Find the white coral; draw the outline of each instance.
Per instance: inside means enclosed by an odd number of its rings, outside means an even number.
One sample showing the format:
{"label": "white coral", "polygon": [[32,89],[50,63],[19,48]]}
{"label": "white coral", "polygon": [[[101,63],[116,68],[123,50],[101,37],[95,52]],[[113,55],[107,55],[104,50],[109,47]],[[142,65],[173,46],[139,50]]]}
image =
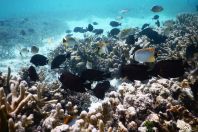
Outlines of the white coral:
{"label": "white coral", "polygon": [[177,127],[180,129],[179,132],[191,132],[192,130],[191,126],[189,126],[191,125],[187,123],[182,120],[177,120]]}

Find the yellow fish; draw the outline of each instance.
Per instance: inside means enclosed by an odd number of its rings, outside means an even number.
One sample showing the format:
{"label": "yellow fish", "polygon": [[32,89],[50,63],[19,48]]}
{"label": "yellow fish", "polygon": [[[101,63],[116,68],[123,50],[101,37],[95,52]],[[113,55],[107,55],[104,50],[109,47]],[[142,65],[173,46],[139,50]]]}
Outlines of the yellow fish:
{"label": "yellow fish", "polygon": [[155,62],[155,48],[143,48],[145,49],[140,49],[135,52],[134,55],[134,59],[139,62],[141,63],[148,62]]}

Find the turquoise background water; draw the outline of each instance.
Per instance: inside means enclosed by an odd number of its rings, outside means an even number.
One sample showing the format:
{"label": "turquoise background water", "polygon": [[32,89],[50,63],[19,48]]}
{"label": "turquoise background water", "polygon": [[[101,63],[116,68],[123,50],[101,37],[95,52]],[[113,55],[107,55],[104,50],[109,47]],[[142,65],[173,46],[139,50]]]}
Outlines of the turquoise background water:
{"label": "turquoise background water", "polygon": [[91,16],[93,15],[99,17],[114,17],[119,10],[124,9],[129,9],[130,11],[128,15],[130,17],[143,17],[152,14],[150,10],[153,5],[162,5],[164,8],[163,14],[165,15],[174,16],[179,13],[184,12],[195,12],[196,10],[195,6],[198,4],[198,0],[0,0],[0,17],[1,19],[6,18],[11,18],[33,16],[37,15],[38,16],[51,16],[53,17],[57,16],[61,16],[68,19],[78,19]]}

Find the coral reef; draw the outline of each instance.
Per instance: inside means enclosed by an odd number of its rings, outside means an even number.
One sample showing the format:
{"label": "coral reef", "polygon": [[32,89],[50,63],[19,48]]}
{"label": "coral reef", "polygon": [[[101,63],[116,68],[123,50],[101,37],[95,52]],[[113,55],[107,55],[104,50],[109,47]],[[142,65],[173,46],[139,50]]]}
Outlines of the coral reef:
{"label": "coral reef", "polygon": [[[137,41],[130,46],[125,43],[126,36],[131,35],[136,35],[140,33],[140,29],[136,28],[131,28],[122,30],[117,38],[102,36],[85,35],[83,39],[79,39],[75,38],[78,44],[72,47],[66,46],[62,43],[48,54],[50,63],[55,56],[69,52],[71,53],[71,58],[65,61],[63,69],[51,70],[45,67],[37,68],[40,80],[36,82],[32,82],[28,79],[27,68],[22,69],[17,77],[11,76],[11,69],[8,68],[8,74],[0,73],[0,130],[7,132],[8,131],[50,131],[54,132],[59,131],[90,131],[111,132],[118,131],[125,132],[130,131],[151,132],[158,131],[162,132],[175,131],[198,131],[198,94],[197,85],[198,73],[197,75],[198,60],[197,51],[191,53],[191,49],[197,48],[198,39],[197,35],[198,31],[198,26],[197,22],[198,18],[196,14],[182,14],[177,17],[176,21],[172,20],[164,22],[164,26],[154,30],[159,34],[167,36],[167,40],[159,44],[153,44],[151,40],[145,35],[139,36]],[[111,91],[107,93],[104,100],[96,100],[88,91],[84,94],[62,89],[61,84],[58,80],[58,74],[65,70],[69,71],[78,76],[83,70],[89,67],[103,71],[112,73],[112,79],[119,76],[119,70],[122,64],[128,64],[134,61],[132,55],[139,45],[140,48],[154,47],[159,54],[156,59],[157,61],[162,59],[177,58],[183,59],[186,63],[186,67],[184,76],[177,78],[173,78],[167,79],[159,77],[155,77],[141,82],[136,80],[132,82],[126,79],[121,79],[119,86],[112,85]],[[35,33],[34,29],[29,29],[30,33]],[[94,102],[97,102],[95,107],[93,107]],[[25,32],[21,34],[25,36]],[[101,49],[105,50],[101,53]]]}

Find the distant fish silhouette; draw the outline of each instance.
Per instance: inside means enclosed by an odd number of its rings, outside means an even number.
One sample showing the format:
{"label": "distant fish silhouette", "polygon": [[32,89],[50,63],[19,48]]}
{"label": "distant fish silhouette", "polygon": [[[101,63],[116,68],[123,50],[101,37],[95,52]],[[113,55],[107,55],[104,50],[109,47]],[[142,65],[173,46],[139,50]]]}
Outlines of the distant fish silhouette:
{"label": "distant fish silhouette", "polygon": [[110,24],[110,26],[115,27],[121,26],[121,23],[115,21],[111,21]]}
{"label": "distant fish silhouette", "polygon": [[159,19],[159,15],[154,15],[152,19],[157,20]]}
{"label": "distant fish silhouette", "polygon": [[91,32],[95,33],[95,35],[99,35],[103,33],[105,31],[102,29],[95,29]]}
{"label": "distant fish silhouette", "polygon": [[86,31],[87,30],[82,28],[84,27],[75,27],[73,30],[74,32],[85,33]]}
{"label": "distant fish silhouette", "polygon": [[93,22],[93,25],[98,25],[98,23],[97,22]]}
{"label": "distant fish silhouette", "polygon": [[44,56],[39,54],[35,54],[37,55],[32,56],[30,62],[34,64],[36,66],[43,66],[47,64],[48,64],[48,60],[47,57]]}
{"label": "distant fish silhouette", "polygon": [[93,31],[94,28],[93,27],[91,24],[88,24],[88,27],[85,29],[90,32]]}
{"label": "distant fish silhouette", "polygon": [[160,12],[164,10],[162,6],[156,5],[152,7],[151,11],[154,12]]}

